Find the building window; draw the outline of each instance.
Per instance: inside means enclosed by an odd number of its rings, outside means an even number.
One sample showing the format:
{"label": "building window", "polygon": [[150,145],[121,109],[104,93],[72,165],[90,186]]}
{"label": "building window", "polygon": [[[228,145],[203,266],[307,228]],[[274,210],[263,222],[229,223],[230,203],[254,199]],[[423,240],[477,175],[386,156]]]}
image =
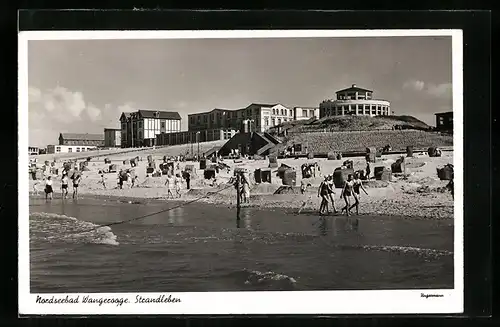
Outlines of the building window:
{"label": "building window", "polygon": [[272,118],[271,122],[273,127],[274,126],[276,125],[276,121],[275,118]]}
{"label": "building window", "polygon": [[439,125],[443,125],[444,123],[444,117],[440,116],[439,119]]}
{"label": "building window", "polygon": [[308,117],[308,111],[304,109],[303,111],[302,109],[302,114],[304,117]]}
{"label": "building window", "polygon": [[139,139],[142,139],[142,131],[139,131],[138,136]]}
{"label": "building window", "polygon": [[68,152],[72,152],[72,148],[70,148],[72,147],[68,148]]}
{"label": "building window", "polygon": [[61,147],[56,147],[56,152],[61,152]]}
{"label": "building window", "polygon": [[76,152],[80,152],[80,148],[78,146],[76,149]]}

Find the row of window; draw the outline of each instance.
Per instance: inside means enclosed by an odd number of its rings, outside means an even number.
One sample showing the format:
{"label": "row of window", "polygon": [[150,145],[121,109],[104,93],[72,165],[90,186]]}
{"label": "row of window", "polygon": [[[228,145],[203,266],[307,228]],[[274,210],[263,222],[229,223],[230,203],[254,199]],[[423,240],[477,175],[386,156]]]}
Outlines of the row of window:
{"label": "row of window", "polygon": [[[190,124],[195,124],[195,122],[201,123],[202,122],[206,123],[210,120],[214,125],[216,118],[219,120],[223,120],[223,112],[216,112],[218,113],[205,114],[201,114],[194,116],[190,116]],[[224,112],[225,117],[226,115],[226,120],[228,120],[240,117],[243,118],[252,116],[252,109],[248,109],[245,111],[232,111]],[[272,115],[276,115],[287,116],[293,117],[293,110],[282,108],[280,109],[272,109]],[[260,109],[254,109],[253,113],[256,117],[259,113]]]}
{"label": "row of window", "polygon": [[65,145],[75,145],[79,144],[90,145],[99,145],[105,141],[103,140],[67,140],[63,141],[64,146]]}
{"label": "row of window", "polygon": [[358,105],[354,105],[334,106],[330,108],[321,108],[322,113],[328,115],[339,115],[346,114],[349,112],[356,112],[357,114],[374,115],[388,115],[389,111],[389,107],[381,105],[364,105],[360,104]]}
{"label": "row of window", "polygon": [[302,109],[302,117],[314,117],[315,115],[315,111],[313,108],[312,110]]}
{"label": "row of window", "polygon": [[[81,147],[76,147],[76,152],[83,152],[92,150],[94,148],[92,148],[86,147],[88,148],[83,147],[79,148]],[[57,146],[56,148],[56,152],[61,152],[61,147]],[[68,152],[73,152],[73,148],[69,147],[71,148],[68,148]]]}
{"label": "row of window", "polygon": [[348,93],[341,93],[337,94],[337,99],[340,100],[355,100],[368,99],[372,99],[372,93],[370,92],[358,92],[357,96],[355,92],[350,92]]}
{"label": "row of window", "polygon": [[[288,121],[292,121],[294,119],[280,118],[276,118],[272,117],[269,121],[269,117],[264,117],[264,123],[266,127],[271,126],[276,126]],[[271,120],[271,125],[269,125],[269,123]]]}

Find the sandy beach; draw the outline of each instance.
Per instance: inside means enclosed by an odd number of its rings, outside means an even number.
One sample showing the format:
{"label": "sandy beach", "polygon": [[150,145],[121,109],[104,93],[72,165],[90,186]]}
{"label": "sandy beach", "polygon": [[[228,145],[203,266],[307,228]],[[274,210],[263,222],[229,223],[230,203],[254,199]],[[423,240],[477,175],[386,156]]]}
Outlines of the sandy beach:
{"label": "sandy beach", "polygon": [[[379,214],[401,217],[408,217],[426,219],[453,219],[453,200],[451,194],[444,188],[448,182],[439,180],[435,169],[453,162],[453,151],[444,151],[441,157],[429,157],[425,154],[416,154],[411,158],[406,158],[406,178],[401,174],[393,174],[392,181],[386,182],[371,180],[363,183],[369,195],[361,194],[360,215]],[[124,164],[123,160],[133,157],[134,153],[115,154],[108,156],[112,163],[118,165],[117,169],[132,169],[138,177],[138,184],[132,188],[126,183],[122,190],[117,187],[117,173],[105,173],[106,190],[102,185],[99,171],[108,167],[103,158],[92,159],[88,164],[89,171],[84,171],[79,191],[80,196],[93,196],[120,199],[138,200],[151,199],[170,201],[166,198],[167,190],[165,184],[166,176],[146,177],[147,155],[152,154],[157,166],[163,161],[163,156],[176,155],[181,151],[182,146],[173,146],[168,148],[137,152],[142,159],[135,168],[131,168],[129,164]],[[307,214],[317,211],[321,200],[317,195],[317,189],[325,174],[332,174],[334,169],[341,166],[344,160],[328,160],[324,158],[309,159],[305,158],[278,159],[278,165],[284,164],[293,167],[297,172],[297,185],[300,185],[302,177],[300,167],[303,163],[317,162],[320,168],[315,178],[307,178],[306,183],[311,185],[303,195],[298,192],[298,187],[291,191],[274,194],[282,185],[281,179],[275,175],[277,168],[272,169],[272,182],[257,184],[252,180],[250,203],[243,206],[296,209]],[[198,199],[202,202],[232,206],[236,206],[236,191],[227,184],[236,167],[248,169],[251,177],[255,169],[268,167],[268,160],[244,159],[237,163],[233,160],[225,159],[224,163],[231,167],[230,171],[224,170],[217,175],[216,186],[211,186],[212,182],[204,179],[198,162],[180,162],[178,173],[187,165],[195,165],[195,174],[191,177],[191,190],[186,190],[186,182],[182,184],[181,197],[173,200],[180,201],[192,201]],[[384,155],[371,165],[372,173],[377,166],[389,166],[401,155]],[[348,158],[353,161],[354,170],[364,169],[366,165],[365,157]],[[60,176],[53,175],[54,183],[55,197],[61,196]],[[340,189],[335,189],[335,206],[339,210],[346,204],[340,197]],[[30,180],[30,192],[33,192],[33,185],[37,182],[36,189],[43,195],[43,181]],[[60,168],[66,158],[56,161],[56,168]],[[73,189],[70,185],[70,197]]]}

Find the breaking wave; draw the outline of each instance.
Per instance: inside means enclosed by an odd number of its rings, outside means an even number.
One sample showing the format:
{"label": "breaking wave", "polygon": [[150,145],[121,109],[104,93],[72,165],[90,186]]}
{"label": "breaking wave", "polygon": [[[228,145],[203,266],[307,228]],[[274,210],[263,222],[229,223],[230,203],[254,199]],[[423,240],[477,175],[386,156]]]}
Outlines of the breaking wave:
{"label": "breaking wave", "polygon": [[54,242],[83,243],[87,243],[111,245],[119,245],[116,235],[112,232],[110,227],[99,227],[99,225],[77,219],[77,218],[59,214],[39,212],[30,213],[30,238],[33,240],[41,240],[47,242]]}
{"label": "breaking wave", "polygon": [[373,251],[377,251],[390,252],[404,254],[410,254],[427,257],[436,257],[449,256],[454,255],[452,251],[432,249],[416,247],[408,246],[400,246],[378,245],[342,245],[339,247],[346,249],[359,249]]}
{"label": "breaking wave", "polygon": [[271,271],[263,272],[255,270],[243,270],[229,274],[229,277],[236,279],[237,283],[245,287],[248,287],[262,289],[268,289],[291,290],[295,289],[297,283],[296,279],[290,276],[283,274]]}

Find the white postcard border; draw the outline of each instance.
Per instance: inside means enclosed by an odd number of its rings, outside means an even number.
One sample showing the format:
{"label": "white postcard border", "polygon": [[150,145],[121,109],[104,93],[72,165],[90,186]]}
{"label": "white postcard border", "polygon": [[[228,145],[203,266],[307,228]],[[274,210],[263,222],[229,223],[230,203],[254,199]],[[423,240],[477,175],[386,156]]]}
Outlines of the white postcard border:
{"label": "white postcard border", "polygon": [[[19,154],[18,187],[19,191],[18,248],[19,252],[18,265],[19,314],[118,314],[312,314],[406,314],[459,313],[463,312],[463,209],[463,39],[461,30],[418,30],[305,30],[179,31],[34,31],[19,33],[19,64],[18,89],[19,103],[18,138]],[[88,293],[30,294],[29,232],[29,181],[24,169],[29,161],[26,149],[28,145],[28,55],[27,47],[29,40],[129,39],[226,38],[252,38],[361,37],[391,37],[394,36],[452,36],[452,41],[454,136],[454,168],[455,176],[454,229],[454,290],[429,289],[425,290],[318,291],[246,292],[130,293],[104,293],[94,294]],[[86,295],[92,298],[127,299],[131,303],[111,303],[95,304],[81,303]],[[135,303],[137,295],[146,298],[160,298],[163,294],[163,299],[179,298],[180,302],[149,303],[147,304]],[[53,304],[40,302],[41,298],[49,300],[52,299],[78,299],[78,304],[67,303]],[[432,297],[437,294],[442,297]]]}

